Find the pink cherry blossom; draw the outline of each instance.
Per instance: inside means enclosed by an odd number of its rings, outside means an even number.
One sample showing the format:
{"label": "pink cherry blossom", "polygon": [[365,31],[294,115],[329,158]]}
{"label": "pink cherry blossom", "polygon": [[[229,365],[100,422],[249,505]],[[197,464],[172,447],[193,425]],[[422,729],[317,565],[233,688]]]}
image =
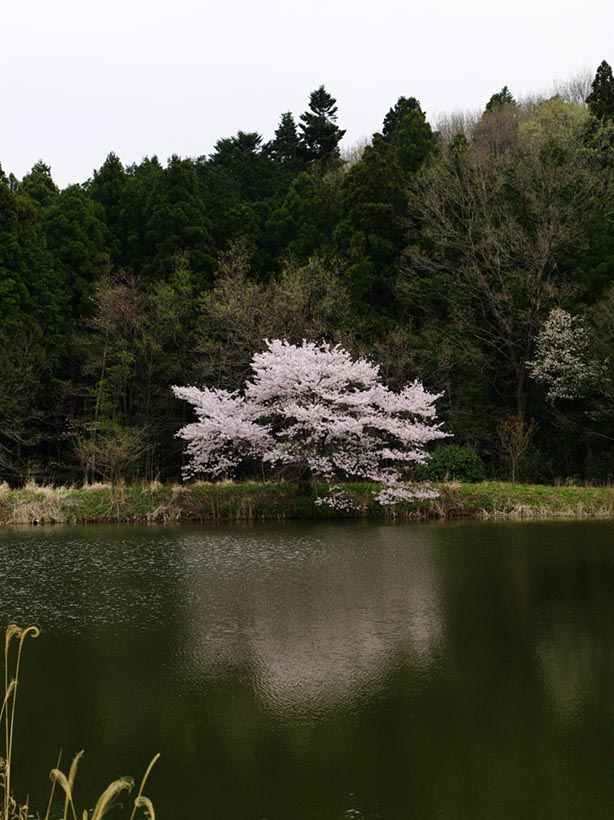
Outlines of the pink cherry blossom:
{"label": "pink cherry blossom", "polygon": [[[435,402],[441,395],[428,393],[420,382],[413,382],[399,392],[392,391],[381,382],[379,367],[362,358],[355,360],[342,347],[304,341],[300,347],[283,340],[266,340],[266,350],[253,356],[252,373],[241,394],[206,388],[172,387],[175,395],[192,403],[198,420],[182,428],[177,435],[186,441],[190,462],[185,471],[186,478],[201,474],[217,477],[228,475],[246,458],[258,459],[271,466],[293,465],[297,472],[329,484],[337,479],[366,480],[381,485],[375,496],[381,505],[433,496],[431,488],[409,486],[405,480],[411,476],[411,466],[422,463],[427,457],[426,445],[447,435],[436,421]],[[350,503],[339,487],[330,487],[327,495],[318,502],[345,509]]]}

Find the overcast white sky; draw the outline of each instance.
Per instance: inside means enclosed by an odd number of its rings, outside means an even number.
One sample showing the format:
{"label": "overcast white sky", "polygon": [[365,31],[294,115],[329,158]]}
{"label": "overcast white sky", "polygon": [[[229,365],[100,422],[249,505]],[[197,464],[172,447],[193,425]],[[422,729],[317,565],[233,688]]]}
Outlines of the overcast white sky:
{"label": "overcast white sky", "polygon": [[382,0],[301,0],[208,0],[3,0],[0,54],[0,164],[20,177],[41,157],[49,164],[59,185],[86,180],[112,149],[126,164],[156,153],[164,161],[172,152],[185,156],[208,154],[218,138],[244,130],[256,130],[271,138],[281,112],[291,110],[297,117],[307,106],[309,92],[323,83],[339,102],[339,122],[350,144],[380,128],[383,116],[400,95],[417,96],[429,117],[448,109],[481,107],[505,83],[516,94],[540,90],[586,66],[594,69],[603,58],[614,64],[614,0]]}

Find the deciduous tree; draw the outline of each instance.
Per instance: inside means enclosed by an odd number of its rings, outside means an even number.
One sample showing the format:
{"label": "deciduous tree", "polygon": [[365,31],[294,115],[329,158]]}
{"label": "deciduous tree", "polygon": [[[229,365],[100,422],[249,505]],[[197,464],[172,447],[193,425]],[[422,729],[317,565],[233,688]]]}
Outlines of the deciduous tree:
{"label": "deciduous tree", "polygon": [[408,252],[407,273],[414,283],[427,276],[433,293],[445,292],[445,302],[452,307],[452,314],[471,336],[489,349],[494,369],[493,378],[517,417],[525,418],[528,395],[527,363],[532,357],[534,340],[542,321],[566,285],[560,266],[565,255],[586,242],[585,228],[603,191],[603,181],[596,177],[592,156],[583,143],[583,121],[554,119],[552,129],[548,117],[539,120],[538,127],[521,129],[505,152],[499,152],[487,141],[449,148],[443,160],[422,174],[416,184],[410,206],[419,229],[416,243]]}
{"label": "deciduous tree", "polygon": [[552,401],[559,399],[571,399],[584,396],[599,383],[602,369],[592,355],[590,337],[582,321],[564,310],[558,308],[552,310],[537,335],[534,360],[529,365],[531,376],[546,387],[546,396]]}
{"label": "deciduous tree", "polygon": [[[435,402],[439,396],[427,392],[417,380],[395,394],[380,381],[379,368],[364,359],[355,360],[342,348],[324,343],[303,342],[299,347],[282,340],[267,341],[265,350],[252,358],[253,375],[241,393],[207,388],[173,387],[174,394],[193,405],[199,420],[182,428],[177,434],[186,441],[191,461],[186,471],[187,476],[203,474],[219,477],[229,474],[246,458],[257,458],[265,464],[289,467],[304,481],[319,479],[330,484],[341,478],[368,480],[382,485],[375,495],[380,504],[392,504],[430,495],[429,490],[407,486],[404,481],[412,467],[425,461],[427,444],[446,435],[435,421]],[[329,495],[320,501],[335,506],[345,506],[349,503],[332,486]]]}

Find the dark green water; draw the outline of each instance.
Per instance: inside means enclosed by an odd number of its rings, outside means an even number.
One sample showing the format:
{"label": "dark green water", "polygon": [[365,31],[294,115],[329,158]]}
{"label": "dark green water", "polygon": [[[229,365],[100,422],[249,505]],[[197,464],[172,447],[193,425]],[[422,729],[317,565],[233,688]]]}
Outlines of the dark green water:
{"label": "dark green water", "polygon": [[474,523],[388,526],[351,524],[148,528],[81,527],[0,531],[0,616],[41,625],[42,637],[28,645],[18,706],[16,786],[41,802],[60,746],[67,756],[85,747],[79,778],[79,803],[86,804],[117,774],[140,774],[155,751],[163,753],[149,788],[160,820],[284,820],[381,818],[385,820],[597,820],[612,816],[614,745],[614,647],[612,613],[612,523]]}

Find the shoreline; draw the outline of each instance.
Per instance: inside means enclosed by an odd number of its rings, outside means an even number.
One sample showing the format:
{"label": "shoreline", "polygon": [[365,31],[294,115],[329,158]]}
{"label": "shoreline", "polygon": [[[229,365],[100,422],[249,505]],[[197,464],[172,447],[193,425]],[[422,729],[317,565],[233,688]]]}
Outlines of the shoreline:
{"label": "shoreline", "polygon": [[250,482],[213,484],[202,482],[183,485],[152,484],[120,487],[98,484],[77,488],[28,485],[24,488],[12,490],[5,485],[0,486],[0,525],[119,523],[176,523],[307,520],[367,520],[400,521],[468,518],[477,519],[614,518],[614,487],[558,487],[490,482],[475,484],[448,483],[434,486],[440,493],[438,498],[390,507],[381,507],[373,499],[373,484],[345,484],[346,490],[357,506],[355,510],[341,511],[315,505],[312,498],[298,496],[293,484]]}

